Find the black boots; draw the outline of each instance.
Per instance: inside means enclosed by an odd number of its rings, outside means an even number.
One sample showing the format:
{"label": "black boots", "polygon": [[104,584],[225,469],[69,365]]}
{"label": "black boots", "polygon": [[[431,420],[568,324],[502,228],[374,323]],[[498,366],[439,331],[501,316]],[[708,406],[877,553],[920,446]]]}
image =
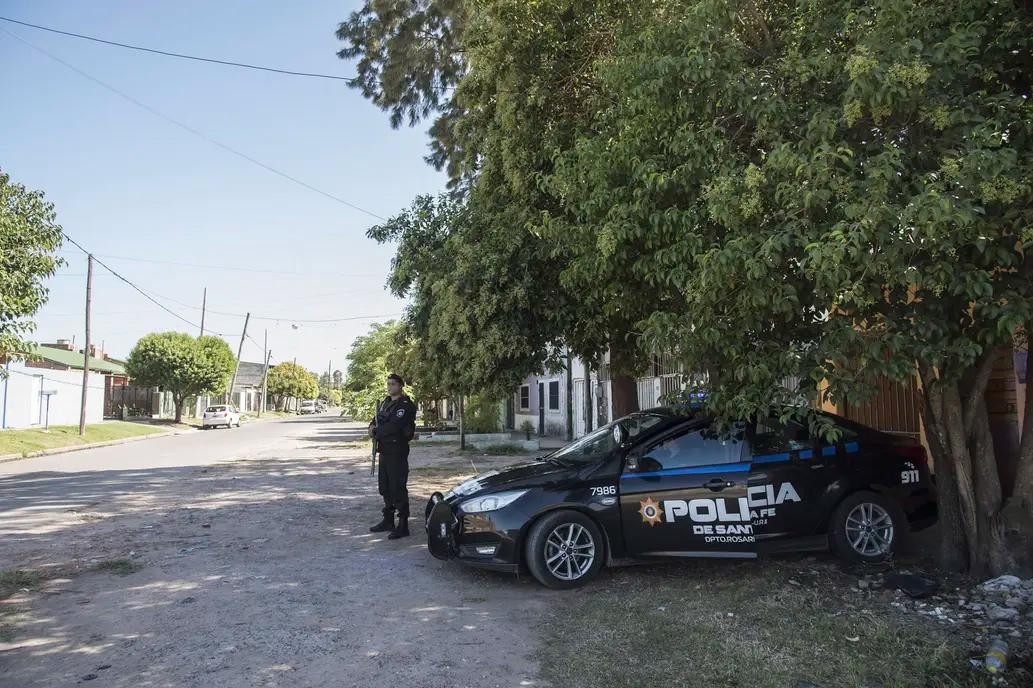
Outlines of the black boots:
{"label": "black boots", "polygon": [[409,518],[405,517],[399,517],[398,524],[388,536],[388,539],[397,539],[409,536],[409,532],[407,523]]}
{"label": "black boots", "polygon": [[385,512],[381,521],[370,528],[370,532],[376,533],[380,532],[393,531],[395,527],[393,513],[389,513]]}

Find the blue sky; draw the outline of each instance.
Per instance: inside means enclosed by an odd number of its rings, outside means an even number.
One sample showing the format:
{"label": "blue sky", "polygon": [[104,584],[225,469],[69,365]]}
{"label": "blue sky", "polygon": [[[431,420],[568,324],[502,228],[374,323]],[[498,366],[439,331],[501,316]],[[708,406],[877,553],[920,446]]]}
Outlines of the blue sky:
{"label": "blue sky", "polygon": [[[274,362],[293,359],[315,371],[345,367],[344,357],[354,337],[368,330],[370,319],[323,325],[298,321],[400,313],[404,304],[383,289],[393,250],[364,238],[373,218],[274,175],[172,125],[0,32],[0,166],[18,182],[45,192],[66,231],[106,263],[147,290],[169,299],[162,302],[194,324],[199,322],[203,287],[209,288],[206,329],[224,334],[236,350],[245,312],[282,320],[252,320],[249,331],[259,343],[267,327]],[[290,175],[386,218],[405,207],[418,194],[442,191],[446,179],[425,163],[427,124],[392,131],[386,115],[342,82],[286,76],[139,53],[0,22],[6,29],[170,117]],[[302,3],[249,0],[103,1],[12,0],[0,3],[0,15],[97,37],[171,51],[303,71],[353,76],[354,65],[337,57],[336,25],[361,3],[314,0]],[[93,340],[115,355],[124,356],[142,334],[163,330],[197,331],[154,305],[100,268],[94,271]],[[83,336],[85,257],[68,245],[61,255],[69,262],[50,282],[50,300],[37,316],[39,341]],[[261,361],[261,348],[249,340],[243,359]],[[181,263],[248,268],[256,272],[186,266]]]}

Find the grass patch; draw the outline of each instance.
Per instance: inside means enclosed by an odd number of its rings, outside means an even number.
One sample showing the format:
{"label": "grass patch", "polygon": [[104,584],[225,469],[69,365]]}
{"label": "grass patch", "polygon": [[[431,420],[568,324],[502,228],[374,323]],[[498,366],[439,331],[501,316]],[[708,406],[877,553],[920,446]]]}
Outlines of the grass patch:
{"label": "grass patch", "polygon": [[51,577],[46,571],[34,569],[13,569],[0,571],[0,600],[6,599],[17,591],[23,589],[35,590],[45,581]]}
{"label": "grass patch", "polygon": [[94,570],[123,576],[131,574],[142,569],[142,565],[126,558],[112,559],[101,561],[94,566]]}
{"label": "grass patch", "polygon": [[619,688],[668,688],[672,686],[785,688],[807,680],[825,688],[876,685],[888,688],[917,686],[962,688],[990,685],[989,677],[972,670],[965,652],[944,628],[899,616],[879,600],[843,599],[844,592],[822,580],[824,574],[802,586],[788,584],[788,575],[773,562],[730,563],[703,560],[674,565],[619,570],[570,600],[570,605],[546,623],[544,648],[539,652],[544,677],[553,684],[576,688],[603,685]]}
{"label": "grass patch", "polygon": [[78,426],[51,426],[47,432],[40,428],[9,430],[0,431],[0,455],[9,454],[18,454],[25,455],[36,451],[99,442],[108,441],[162,432],[164,428],[123,421],[107,421],[87,426],[85,436],[78,436]]}

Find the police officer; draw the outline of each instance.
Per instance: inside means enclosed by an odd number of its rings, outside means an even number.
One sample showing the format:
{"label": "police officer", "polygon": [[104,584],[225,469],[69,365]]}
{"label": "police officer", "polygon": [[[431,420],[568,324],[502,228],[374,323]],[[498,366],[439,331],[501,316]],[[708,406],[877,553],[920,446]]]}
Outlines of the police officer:
{"label": "police officer", "polygon": [[[391,531],[387,539],[397,539],[408,535],[409,502],[407,489],[409,442],[415,435],[416,406],[404,392],[404,379],[396,374],[390,374],[387,379],[388,397],[381,403],[376,422],[370,424],[369,433],[377,440],[380,456],[378,475],[379,493],[384,498],[383,517],[381,522],[370,528],[371,532]],[[396,512],[398,517],[397,525],[394,519]]]}

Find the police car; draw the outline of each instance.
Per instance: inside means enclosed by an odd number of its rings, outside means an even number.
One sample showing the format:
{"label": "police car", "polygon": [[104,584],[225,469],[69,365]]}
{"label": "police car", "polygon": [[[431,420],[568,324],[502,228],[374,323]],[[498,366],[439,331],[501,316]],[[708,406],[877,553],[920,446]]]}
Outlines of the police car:
{"label": "police car", "polygon": [[831,445],[810,437],[806,424],[765,420],[737,424],[731,431],[717,432],[708,418],[661,407],[628,415],[540,459],[480,475],[430,499],[425,512],[429,551],[439,559],[455,559],[473,566],[511,572],[526,570],[548,588],[573,588],[590,580],[603,567],[627,560],[681,557],[753,558],[766,553],[827,549],[855,563],[888,558],[906,532],[930,526],[936,519],[935,495],[923,448],[911,439],[889,435],[829,414],[822,414],[840,429],[839,439]]}

